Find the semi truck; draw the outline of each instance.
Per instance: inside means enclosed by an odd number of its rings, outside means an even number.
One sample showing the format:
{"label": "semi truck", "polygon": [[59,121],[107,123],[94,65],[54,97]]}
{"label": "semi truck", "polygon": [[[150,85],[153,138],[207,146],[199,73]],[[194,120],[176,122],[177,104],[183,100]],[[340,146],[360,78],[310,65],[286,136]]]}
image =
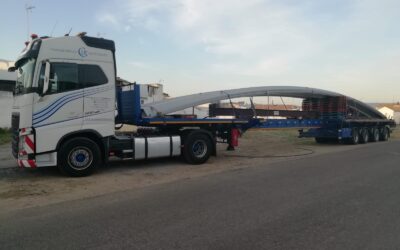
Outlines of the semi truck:
{"label": "semi truck", "polygon": [[[57,166],[61,172],[71,176],[88,176],[99,166],[107,163],[112,156],[124,159],[142,160],[161,157],[181,157],[190,164],[201,164],[217,154],[216,145],[218,141],[228,144],[227,149],[232,150],[237,146],[240,133],[252,128],[299,128],[301,137],[316,137],[319,142],[329,139],[351,140],[355,143],[388,139],[393,122],[387,119],[370,109],[366,105],[351,98],[344,98],[347,106],[343,108],[346,115],[328,116],[315,103],[322,103],[328,98],[339,100],[343,95],[333,92],[312,88],[284,86],[254,87],[201,93],[169,99],[151,98],[155,90],[153,85],[130,83],[123,83],[117,76],[115,43],[111,40],[87,36],[83,33],[76,36],[48,37],[33,37],[10,70],[17,72],[11,121],[13,134],[12,152],[19,166],[31,168],[51,166]],[[287,119],[267,119],[272,115],[279,115],[279,111],[250,109],[240,110],[233,108],[228,111],[214,106],[221,100],[254,96],[281,96],[303,98],[303,111],[286,111]],[[193,115],[180,115],[175,112],[194,106],[210,103],[210,113],[208,117],[200,118]],[[137,126],[136,132],[119,132],[117,124],[131,124]],[[352,119],[348,119],[347,109],[354,109]],[[372,135],[370,140],[365,134]]]}

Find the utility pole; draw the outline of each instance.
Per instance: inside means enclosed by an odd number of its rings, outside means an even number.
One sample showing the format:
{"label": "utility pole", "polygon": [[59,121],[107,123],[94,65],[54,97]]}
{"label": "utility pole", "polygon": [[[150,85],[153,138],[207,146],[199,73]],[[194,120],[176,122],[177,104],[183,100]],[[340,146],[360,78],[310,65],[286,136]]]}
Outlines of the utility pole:
{"label": "utility pole", "polygon": [[30,24],[29,13],[33,12],[32,11],[32,9],[33,9],[36,7],[28,4],[25,4],[26,15],[27,19],[27,41],[29,41],[30,33]]}

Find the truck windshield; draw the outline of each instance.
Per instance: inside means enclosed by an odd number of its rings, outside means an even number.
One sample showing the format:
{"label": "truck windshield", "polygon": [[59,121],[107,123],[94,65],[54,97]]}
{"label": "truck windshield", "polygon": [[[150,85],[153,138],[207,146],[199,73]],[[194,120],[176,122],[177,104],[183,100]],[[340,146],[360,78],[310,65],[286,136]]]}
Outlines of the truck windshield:
{"label": "truck windshield", "polygon": [[16,84],[14,94],[18,95],[30,92],[30,91],[32,87],[33,77],[36,60],[37,59],[29,58],[31,59],[27,59],[17,68],[18,72]]}

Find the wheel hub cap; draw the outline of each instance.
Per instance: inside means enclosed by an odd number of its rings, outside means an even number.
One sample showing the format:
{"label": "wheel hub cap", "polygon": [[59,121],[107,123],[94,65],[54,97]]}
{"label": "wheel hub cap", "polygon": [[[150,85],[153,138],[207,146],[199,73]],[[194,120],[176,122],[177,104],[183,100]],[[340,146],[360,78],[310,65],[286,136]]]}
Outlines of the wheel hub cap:
{"label": "wheel hub cap", "polygon": [[207,150],[207,146],[205,142],[200,140],[197,140],[193,145],[192,149],[194,156],[198,157],[199,158],[203,157],[206,154]]}
{"label": "wheel hub cap", "polygon": [[81,148],[76,148],[72,150],[69,156],[69,163],[71,167],[75,169],[80,170],[87,168],[91,163],[93,159],[92,158],[91,152],[90,150],[86,148],[80,147]]}

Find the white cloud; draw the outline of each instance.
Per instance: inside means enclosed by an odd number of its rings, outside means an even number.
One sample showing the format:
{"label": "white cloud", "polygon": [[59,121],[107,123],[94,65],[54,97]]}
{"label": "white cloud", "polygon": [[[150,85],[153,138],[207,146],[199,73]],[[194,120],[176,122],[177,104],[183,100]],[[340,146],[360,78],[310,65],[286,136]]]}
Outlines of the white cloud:
{"label": "white cloud", "polygon": [[102,13],[97,15],[97,20],[101,23],[109,25],[116,27],[120,27],[121,23],[120,22],[116,16],[110,13]]}
{"label": "white cloud", "polygon": [[[217,63],[221,64],[225,63],[232,64],[232,62],[225,62],[223,56],[236,56],[236,64],[243,64],[243,59],[249,61],[243,65],[243,72],[261,73],[255,71],[254,67],[264,70],[266,63],[273,64],[274,58],[279,58],[277,62],[281,68],[292,60],[317,49],[318,35],[310,31],[308,25],[299,18],[299,10],[288,6],[257,0],[242,1],[238,0],[221,0],[217,1],[207,0],[200,1],[188,0],[173,0],[169,1],[159,0],[152,1],[140,0],[133,0],[124,5],[122,11],[118,11],[126,22],[128,27],[134,27],[154,32],[165,31],[171,32],[177,43],[186,44],[196,44],[203,47],[204,52],[221,57]],[[103,22],[110,19],[112,23],[120,23],[107,14],[102,18]],[[287,63],[282,64],[283,57]],[[130,32],[130,28],[125,30]]]}
{"label": "white cloud", "polygon": [[143,68],[148,68],[151,66],[148,63],[139,61],[130,61],[128,64],[133,67],[136,68],[145,69]]}
{"label": "white cloud", "polygon": [[352,90],[346,92],[356,92],[350,83],[355,85],[370,84],[369,90],[374,88],[372,80],[380,77],[389,81],[400,80],[396,68],[390,65],[398,65],[399,59],[383,51],[391,51],[397,48],[400,37],[396,24],[399,20],[398,12],[400,2],[395,0],[362,0],[326,2],[317,0],[309,1],[236,0],[132,0],[125,2],[119,2],[118,7],[113,9],[113,13],[118,13],[118,18],[106,9],[98,18],[99,22],[111,24],[115,28],[129,32],[139,32],[144,31],[156,34],[161,40],[166,39],[175,43],[180,47],[190,47],[201,48],[201,53],[209,58],[208,67],[204,70],[208,73],[229,76],[254,77],[250,79],[268,80],[293,79],[297,82],[312,82],[335,89],[334,83]]}

